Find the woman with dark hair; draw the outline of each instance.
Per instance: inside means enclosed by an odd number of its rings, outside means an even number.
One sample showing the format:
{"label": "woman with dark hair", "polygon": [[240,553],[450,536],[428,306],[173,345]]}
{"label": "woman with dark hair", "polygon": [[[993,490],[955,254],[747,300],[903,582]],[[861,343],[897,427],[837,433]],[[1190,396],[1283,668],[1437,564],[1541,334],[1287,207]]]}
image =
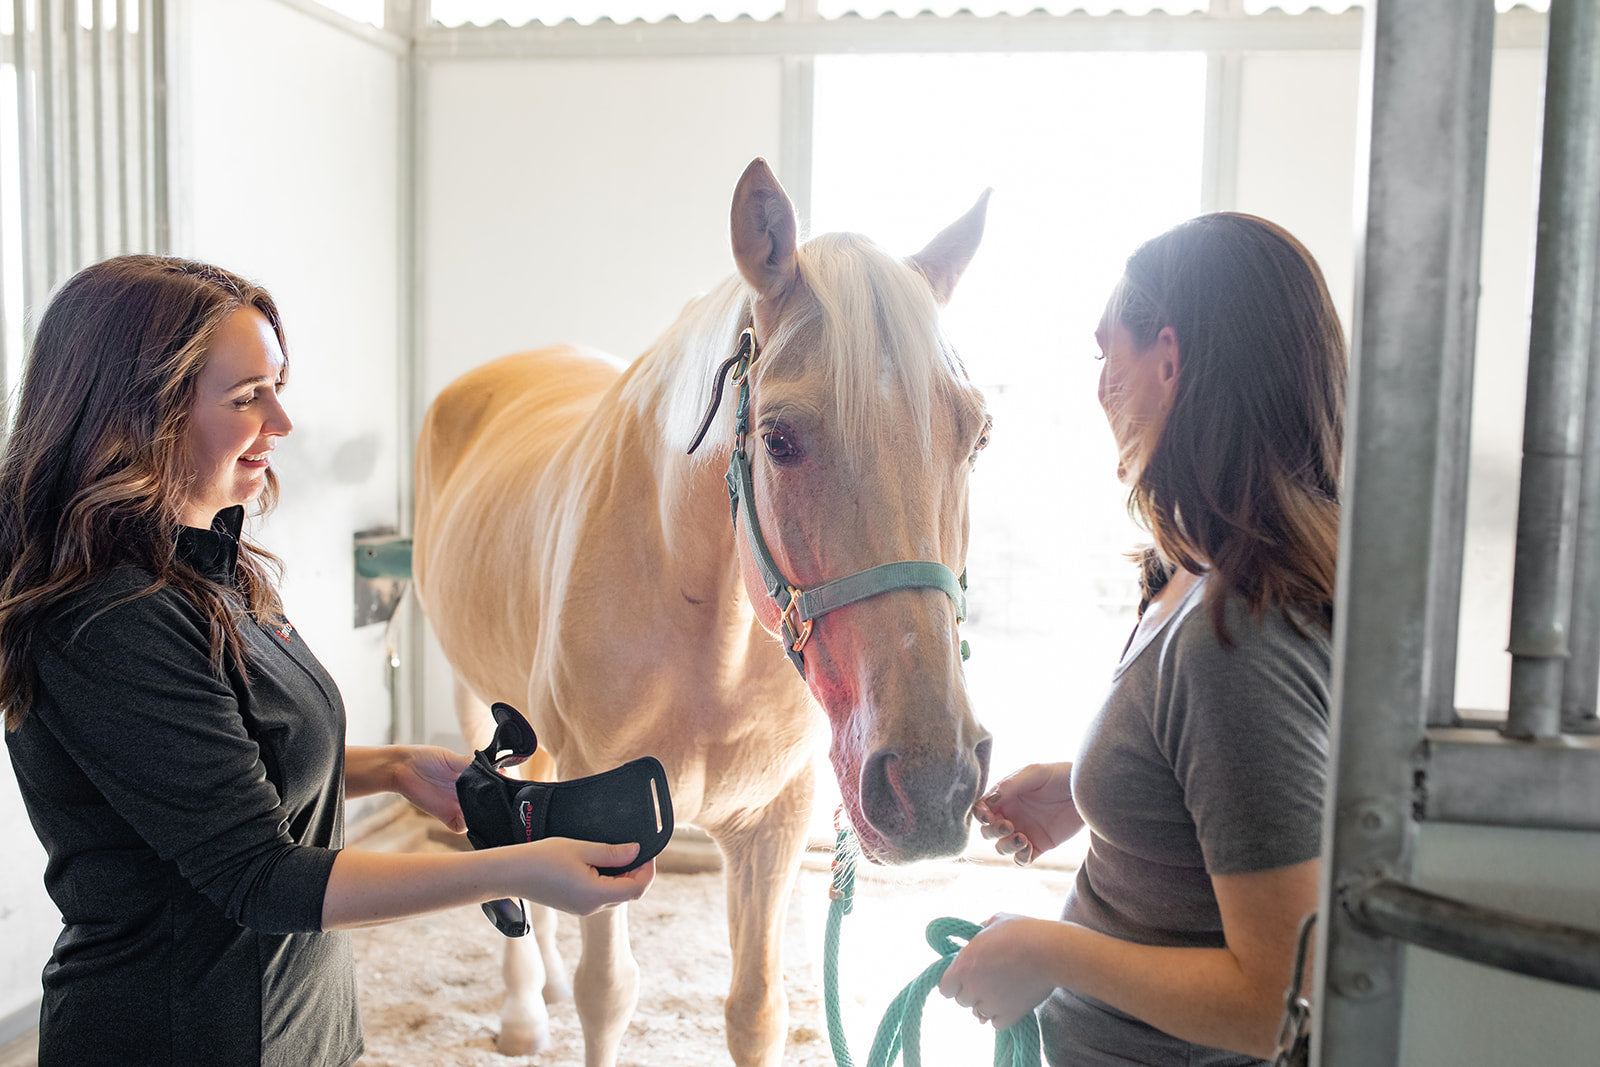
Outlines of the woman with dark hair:
{"label": "woman with dark hair", "polygon": [[344,798],[392,790],[458,831],[465,827],[453,783],[468,760],[443,748],[344,746],[345,714],[336,686],[285,618],[275,584],[277,560],[240,536],[247,504],[267,510],[277,491],[269,454],[293,426],[278,397],[288,370],[278,309],[265,291],[220,268],[178,259],[127,255],[84,269],[58,292],[40,321],[0,468],[0,698],[10,756],[31,821],[49,856],[44,882],[65,923],[43,975],[39,1064],[350,1064],[363,1052],[348,934],[334,931],[502,897],[522,897],[583,914],[642,894],[654,865],[614,878],[595,868],[627,865],[638,848],[553,839],[485,851],[434,855],[390,855],[342,850]]}
{"label": "woman with dark hair", "polygon": [[1131,1063],[1231,1067],[1272,1055],[1302,919],[1316,908],[1330,704],[1329,686],[1346,366],[1344,337],[1320,271],[1308,252],[1280,227],[1249,215],[1217,214],[1190,220],[1135,251],[1095,334],[1104,359],[1099,392],[1119,450],[1119,474],[1130,487],[1129,509],[1154,535],[1141,557],[1143,600],[1138,623],[1112,678],[1111,690],[1073,763],[1032,765],[1000,781],[974,809],[997,849],[1024,864],[1088,826],[1091,846],[1059,921],[999,915],[972,939],[945,974],[939,989],[1002,1030],[1038,1006],[1048,1062],[1076,1067]]}

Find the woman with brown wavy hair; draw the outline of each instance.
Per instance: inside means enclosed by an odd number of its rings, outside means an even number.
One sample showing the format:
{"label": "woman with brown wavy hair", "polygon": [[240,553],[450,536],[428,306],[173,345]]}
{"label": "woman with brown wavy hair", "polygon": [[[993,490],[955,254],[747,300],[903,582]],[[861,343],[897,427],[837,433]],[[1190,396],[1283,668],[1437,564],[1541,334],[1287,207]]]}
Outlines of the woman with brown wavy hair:
{"label": "woman with brown wavy hair", "polygon": [[267,292],[220,268],[168,257],[124,256],[84,269],[58,292],[40,322],[0,469],[0,696],[8,750],[30,818],[48,856],[45,886],[63,914],[63,929],[43,974],[39,1064],[352,1063],[363,1051],[348,936],[334,931],[502,897],[523,897],[580,913],[639,896],[651,880],[652,864],[613,878],[595,868],[626,865],[638,848],[552,839],[478,852],[443,855],[388,855],[342,850],[344,798],[393,791],[460,831],[465,826],[453,786],[467,759],[432,746],[346,747],[344,710],[335,684],[285,618],[275,584],[277,560],[240,536],[247,505],[269,506],[277,490],[270,453],[293,426],[278,396],[288,371],[279,313]]}
{"label": "woman with brown wavy hair", "polygon": [[1096,334],[1104,363],[1099,394],[1119,448],[1119,474],[1130,487],[1129,509],[1152,531],[1155,545],[1140,555],[1145,602],[1106,699],[1073,763],[1031,765],[999,782],[974,809],[999,851],[1024,864],[1088,826],[1091,846],[1059,921],[1003,916],[990,921],[946,971],[940,990],[1003,1030],[1037,1007],[1048,1060],[1077,1067],[1134,1063],[1221,1067],[1258,1063],[1273,1051],[1301,919],[1316,907],[1330,703],[1329,685],[1346,367],[1344,338],[1320,271],[1309,253],[1283,229],[1251,215],[1215,214],[1191,220],[1141,246],[1130,258]]}

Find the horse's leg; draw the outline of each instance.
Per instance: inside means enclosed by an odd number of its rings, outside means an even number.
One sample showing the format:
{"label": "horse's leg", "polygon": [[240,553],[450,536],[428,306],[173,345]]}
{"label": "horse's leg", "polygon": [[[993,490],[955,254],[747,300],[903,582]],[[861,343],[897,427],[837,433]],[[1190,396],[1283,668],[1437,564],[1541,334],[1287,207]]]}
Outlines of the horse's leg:
{"label": "horse's leg", "polygon": [[[554,924],[552,915],[540,936],[504,939],[505,945],[502,970],[506,993],[501,1009],[501,1027],[496,1046],[506,1056],[528,1055],[543,1051],[551,1045],[548,1013],[539,990],[550,986],[544,952],[546,942],[554,949]],[[452,686],[459,726],[470,748],[478,749],[488,744],[494,724],[486,704],[456,676]],[[545,908],[526,905],[530,912],[548,912]],[[559,968],[560,962],[557,956],[554,961]],[[558,980],[565,986],[564,976]]]}
{"label": "horse's leg", "polygon": [[729,1052],[739,1067],[775,1067],[780,1063],[787,1034],[787,1000],[782,983],[781,953],[783,917],[806,837],[814,787],[809,764],[752,823],[718,833],[717,840],[724,854],[732,964],[731,990],[725,1006]]}
{"label": "horse's leg", "polygon": [[639,968],[630,948],[626,922],[626,903],[581,918],[583,947],[574,982],[574,998],[585,1039],[585,1067],[613,1067],[616,1063],[620,1041],[636,1004],[639,982]]}
{"label": "horse's leg", "polygon": [[573,991],[564,960],[560,953],[556,940],[558,914],[554,909],[541,905],[524,902],[531,928],[544,964],[543,1000],[548,1005],[571,999]]}

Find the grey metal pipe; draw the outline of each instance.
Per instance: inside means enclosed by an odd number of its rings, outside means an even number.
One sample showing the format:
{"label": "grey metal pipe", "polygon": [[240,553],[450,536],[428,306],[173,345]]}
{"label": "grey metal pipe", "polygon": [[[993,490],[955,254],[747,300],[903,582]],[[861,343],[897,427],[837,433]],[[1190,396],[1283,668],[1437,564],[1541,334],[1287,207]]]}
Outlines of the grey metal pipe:
{"label": "grey metal pipe", "polygon": [[[31,38],[28,0],[13,0],[13,55],[17,81],[19,191],[22,207],[20,229],[24,309],[35,307],[48,287],[45,244],[42,238],[38,202],[42,195],[36,169],[40,164],[37,137],[35,81],[29,74],[36,68],[35,50]],[[27,313],[23,317],[23,338],[25,349],[32,331]]]}
{"label": "grey metal pipe", "polygon": [[138,126],[139,176],[141,224],[140,237],[141,250],[148,252],[156,251],[154,213],[150,210],[153,184],[153,134],[149,117],[155,94],[152,82],[151,11],[153,0],[137,0],[139,14],[137,75],[137,109],[140,119]]}
{"label": "grey metal pipe", "polygon": [[60,280],[65,258],[62,232],[59,223],[61,154],[60,117],[57,32],[59,0],[38,0],[38,57],[35,69],[38,98],[36,137],[42,171],[35,202],[41,225],[41,240],[45,250],[44,289],[37,295],[40,300]]}
{"label": "grey metal pipe", "polygon": [[62,133],[66,145],[65,170],[67,252],[58,283],[85,264],[84,238],[85,234],[83,196],[84,181],[81,146],[82,115],[80,76],[81,68],[79,18],[76,0],[62,3],[59,30],[63,39],[65,116]]}
{"label": "grey metal pipe", "polygon": [[130,215],[132,208],[129,162],[130,155],[129,74],[128,52],[132,38],[129,30],[127,0],[116,0],[115,10],[116,28],[115,40],[116,58],[116,97],[118,225],[117,251],[122,254],[131,250],[133,230]]}
{"label": "grey metal pipe", "polygon": [[105,56],[106,30],[101,0],[95,0],[91,6],[90,45],[90,85],[92,100],[93,153],[91,186],[94,198],[93,213],[94,222],[92,259],[101,260],[108,254],[108,224],[106,206],[108,192],[106,150],[107,134],[105,107]]}
{"label": "grey metal pipe", "polygon": [[1594,311],[1596,256],[1600,243],[1600,99],[1600,6],[1589,0],[1551,0],[1545,110],[1526,408],[1509,648],[1513,656],[1507,735],[1516,738],[1551,738],[1560,734],[1563,679],[1570,649],[1583,425]]}
{"label": "grey metal pipe", "polygon": [[172,237],[171,233],[169,157],[169,118],[171,107],[168,85],[168,26],[165,0],[148,0],[148,23],[145,30],[148,36],[152,101],[145,113],[150,130],[151,156],[150,186],[147,192],[146,204],[152,219],[152,251],[166,253],[171,250]]}
{"label": "grey metal pipe", "polygon": [[1390,880],[1379,880],[1348,892],[1342,902],[1356,922],[1375,933],[1427,948],[1458,958],[1532,977],[1600,991],[1600,932],[1526,917],[1449,898]]}
{"label": "grey metal pipe", "polygon": [[1584,420],[1584,442],[1581,469],[1569,647],[1570,658],[1564,672],[1561,723],[1565,732],[1597,732],[1597,706],[1600,702],[1600,369],[1600,269],[1592,280],[1594,287],[1591,323],[1590,364]]}
{"label": "grey metal pipe", "polygon": [[1475,305],[1479,276],[1494,8],[1490,0],[1379,0],[1368,8],[1363,56],[1363,141],[1368,143],[1356,306],[1334,643],[1333,773],[1328,810],[1318,960],[1313,1030],[1317,1061],[1326,1067],[1381,1067],[1398,1062],[1404,947],[1373,936],[1333,906],[1343,886],[1378,868],[1408,877],[1414,851],[1412,759],[1438,702],[1437,643],[1455,634],[1438,594],[1452,576],[1418,560],[1449,540],[1458,455],[1447,454],[1459,429],[1441,409],[1458,401],[1469,361],[1475,342]]}

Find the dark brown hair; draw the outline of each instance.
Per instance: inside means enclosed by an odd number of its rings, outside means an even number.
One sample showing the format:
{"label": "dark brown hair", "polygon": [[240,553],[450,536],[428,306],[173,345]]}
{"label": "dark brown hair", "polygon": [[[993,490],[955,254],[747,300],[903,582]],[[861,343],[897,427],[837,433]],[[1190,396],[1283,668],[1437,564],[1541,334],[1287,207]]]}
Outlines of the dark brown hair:
{"label": "dark brown hair", "polygon": [[[1258,617],[1270,608],[1301,609],[1326,626],[1331,623],[1337,551],[1347,360],[1344,336],[1319,267],[1305,248],[1282,228],[1253,216],[1224,213],[1195,218],[1145,243],[1130,258],[1110,311],[1141,347],[1150,346],[1167,326],[1177,335],[1179,363],[1175,396],[1157,439],[1148,446],[1129,500],[1130,511],[1151,530],[1161,557],[1196,574],[1210,568],[1207,599],[1220,640],[1232,643],[1222,619],[1227,596],[1237,593]],[[1146,585],[1165,579],[1146,558]]]}
{"label": "dark brown hair", "polygon": [[[83,269],[58,291],[39,322],[0,466],[0,703],[8,730],[18,728],[39,692],[33,650],[39,626],[61,602],[124,563],[136,565],[154,577],[141,596],[172,586],[197,606],[209,621],[212,664],[219,673],[226,658],[242,670],[246,662],[237,617],[240,608],[268,619],[281,617],[276,558],[243,540],[239,545],[236,590],[225,590],[179,559],[175,551],[183,504],[191,488],[185,445],[196,384],[214,333],[233,312],[251,306],[263,315],[283,343],[280,317],[269,293],[236,275],[208,264],[167,257],[130,254]],[[276,498],[277,482],[270,469],[259,510],[268,511]]]}

